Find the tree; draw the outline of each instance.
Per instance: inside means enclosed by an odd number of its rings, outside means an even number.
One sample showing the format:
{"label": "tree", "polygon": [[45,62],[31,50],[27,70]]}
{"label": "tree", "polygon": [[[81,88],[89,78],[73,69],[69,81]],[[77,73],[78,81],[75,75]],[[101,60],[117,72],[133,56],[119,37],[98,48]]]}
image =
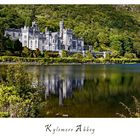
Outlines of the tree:
{"label": "tree", "polygon": [[38,93],[28,93],[28,97],[27,94],[27,92],[25,97],[21,96],[20,95],[16,89],[16,87],[14,86],[10,86],[0,85],[0,117],[34,117],[36,116],[37,106],[40,103],[41,99]]}
{"label": "tree", "polygon": [[1,50],[6,51],[5,54],[6,55],[10,55],[8,54],[13,55],[17,53],[15,52],[18,52],[17,56],[18,54],[20,57],[22,50],[22,43],[18,40],[11,40],[10,36],[6,37],[2,37],[1,44]]}
{"label": "tree", "polygon": [[39,49],[34,50],[32,52],[32,56],[36,58],[42,55],[41,54],[41,53]]}
{"label": "tree", "polygon": [[89,59],[93,59],[93,55],[88,51],[86,54],[86,58]]}
{"label": "tree", "polygon": [[107,33],[101,32],[97,35],[97,40],[98,38],[99,43],[104,44],[108,44],[109,42],[109,38]]}
{"label": "tree", "polygon": [[133,46],[134,51],[138,57],[140,57],[140,42],[135,42],[134,41]]}
{"label": "tree", "polygon": [[36,17],[36,12],[35,5],[33,5],[31,11],[32,9],[31,16],[31,21],[35,21]]}
{"label": "tree", "polygon": [[6,81],[1,84],[0,85],[0,117],[37,117],[38,107],[42,100],[40,93],[40,88],[36,86],[37,87],[33,87],[31,78],[28,73],[27,74],[24,70],[24,68],[22,65],[18,64],[19,65],[12,66],[8,66]]}
{"label": "tree", "polygon": [[118,34],[111,34],[109,38],[110,40],[110,48],[118,52],[119,52],[120,55],[122,55],[122,36]]}
{"label": "tree", "polygon": [[0,51],[3,50],[4,50],[3,39],[4,38],[3,35],[2,31],[0,29]]}
{"label": "tree", "polygon": [[[139,57],[139,46],[138,44],[140,36],[139,30],[140,30],[139,22],[139,18],[140,14],[138,11],[139,7],[135,6],[128,6],[127,9],[123,7],[119,6],[105,6],[97,5],[99,6],[91,5],[75,5],[71,6],[65,5],[35,5],[32,6],[28,5],[17,6],[13,5],[9,7],[8,5],[6,6],[1,6],[0,13],[0,49],[6,50],[8,48],[13,48],[12,43],[8,43],[8,40],[6,41],[9,45],[4,46],[1,40],[1,36],[3,36],[5,29],[12,28],[20,28],[25,25],[30,26],[32,21],[36,20],[39,26],[42,33],[47,25],[49,30],[54,31],[58,31],[59,29],[58,23],[64,16],[65,26],[67,28],[72,29],[77,37],[83,37],[85,45],[90,45],[94,46],[96,50],[105,50],[107,47],[107,50],[115,50],[119,52],[123,56],[125,52],[136,53]],[[134,10],[127,10],[132,9]]]}
{"label": "tree", "polygon": [[29,27],[30,25],[31,27],[31,18],[29,17],[27,17],[25,21],[25,25]]}
{"label": "tree", "polygon": [[125,58],[130,58],[128,59],[136,58],[136,54],[132,53],[129,53],[127,51],[124,55]]}
{"label": "tree", "polygon": [[31,50],[29,48],[25,47],[24,46],[21,54],[21,56],[26,57],[30,57],[31,55]]}
{"label": "tree", "polygon": [[122,47],[122,42],[118,40],[112,40],[110,44],[110,47],[115,50],[119,52],[120,52],[120,48]]}
{"label": "tree", "polygon": [[119,52],[117,51],[113,51],[111,55],[109,56],[115,58],[119,58],[120,56]]}
{"label": "tree", "polygon": [[5,50],[7,50],[12,51],[14,47],[14,41],[11,40],[9,36],[5,38],[4,38],[3,42],[4,40],[4,46]]}
{"label": "tree", "polygon": [[131,38],[130,39],[128,35],[126,38],[124,38],[123,44],[125,52],[130,52],[130,54],[133,50],[133,44]]}
{"label": "tree", "polygon": [[22,50],[23,49],[22,44],[19,40],[18,38],[17,40],[15,40],[13,41],[14,45],[11,51],[12,51],[12,53],[16,54],[17,51],[19,53],[17,55],[21,56]]}
{"label": "tree", "polygon": [[94,44],[94,49],[97,50],[99,49],[99,43],[96,41]]}
{"label": "tree", "polygon": [[10,65],[8,66],[7,71],[7,76],[6,80],[9,86],[15,86],[17,90],[17,92],[23,94],[27,92],[30,92],[31,90],[31,86],[32,84],[31,79],[31,75],[30,75],[24,71],[24,67],[22,65],[18,64],[14,66]]}
{"label": "tree", "polygon": [[3,53],[3,55],[8,56],[13,56],[13,53],[11,51],[7,50]]}

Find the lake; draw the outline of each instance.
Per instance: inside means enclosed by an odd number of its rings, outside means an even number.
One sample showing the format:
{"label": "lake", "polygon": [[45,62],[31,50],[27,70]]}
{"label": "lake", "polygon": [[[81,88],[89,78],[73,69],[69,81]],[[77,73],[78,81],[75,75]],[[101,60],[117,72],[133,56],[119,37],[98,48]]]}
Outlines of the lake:
{"label": "lake", "polygon": [[[119,103],[121,102],[125,104],[129,107],[133,107],[133,100],[132,96],[139,98],[140,96],[140,64],[92,64],[94,65],[88,64],[83,65],[61,65],[39,66],[26,66],[25,70],[33,75],[32,84],[34,85],[39,84],[44,87],[44,95],[46,104],[45,107],[42,105],[40,105],[40,117],[59,117],[63,116],[76,117],[120,117],[115,113],[127,114],[124,107]],[[5,70],[1,64],[0,68],[1,72]]]}

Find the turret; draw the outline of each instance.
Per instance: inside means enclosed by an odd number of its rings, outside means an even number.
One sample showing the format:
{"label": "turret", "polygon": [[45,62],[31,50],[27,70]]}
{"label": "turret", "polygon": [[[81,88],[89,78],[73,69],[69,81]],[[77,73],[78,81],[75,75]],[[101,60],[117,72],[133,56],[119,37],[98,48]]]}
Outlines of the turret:
{"label": "turret", "polygon": [[46,26],[45,31],[46,34],[48,32],[48,28]]}
{"label": "turret", "polygon": [[37,24],[34,20],[34,22],[32,22],[32,28],[36,30],[34,31],[39,31],[39,29]]}
{"label": "turret", "polygon": [[33,37],[35,37],[35,29],[33,27]]}
{"label": "turret", "polygon": [[22,46],[27,46],[28,47],[29,46],[28,42],[29,34],[29,27],[24,26],[24,28],[21,28],[21,38]]}
{"label": "turret", "polygon": [[64,23],[63,21],[60,21],[59,25],[60,29],[60,38],[64,37],[63,36]]}

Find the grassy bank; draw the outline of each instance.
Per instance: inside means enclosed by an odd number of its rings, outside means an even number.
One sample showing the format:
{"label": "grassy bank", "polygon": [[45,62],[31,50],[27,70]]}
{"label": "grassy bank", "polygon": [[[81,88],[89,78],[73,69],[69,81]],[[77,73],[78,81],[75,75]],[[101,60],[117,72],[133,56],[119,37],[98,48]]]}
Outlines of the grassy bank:
{"label": "grassy bank", "polygon": [[106,64],[108,63],[115,64],[113,63],[118,64],[133,63],[140,63],[140,59],[138,58],[134,59],[122,58],[116,58],[106,59],[102,58],[92,59],[83,58],[81,59],[69,57],[57,58],[36,58],[24,57],[8,56],[0,56],[0,62],[3,63],[10,63],[21,62],[26,63],[41,64],[39,65],[44,64],[51,64],[56,63],[54,64],[65,63],[97,63]]}

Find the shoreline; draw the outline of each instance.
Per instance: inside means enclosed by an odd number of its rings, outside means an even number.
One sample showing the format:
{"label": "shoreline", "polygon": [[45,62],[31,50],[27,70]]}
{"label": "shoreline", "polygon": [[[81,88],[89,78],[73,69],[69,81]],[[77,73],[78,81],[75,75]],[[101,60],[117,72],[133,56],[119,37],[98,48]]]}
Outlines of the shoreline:
{"label": "shoreline", "polygon": [[135,58],[131,59],[125,58],[96,58],[97,59],[93,58],[89,59],[90,58],[82,58],[84,59],[76,58],[69,57],[59,58],[35,58],[25,57],[9,56],[0,56],[0,65],[17,64],[22,63],[20,64],[27,65],[81,65],[85,64],[83,65],[89,64],[87,65],[92,64],[90,65],[97,64],[135,64],[140,63],[140,58]]}
{"label": "shoreline", "polygon": [[0,65],[15,65],[21,63],[19,64],[28,65],[40,65],[38,66],[43,65],[49,66],[50,64],[50,66],[53,65],[88,65],[99,64],[103,64],[101,63],[53,63],[45,64],[41,64],[37,62],[0,62]]}
{"label": "shoreline", "polygon": [[140,63],[56,63],[42,64],[38,62],[0,62],[0,65],[15,65],[21,63],[19,64],[26,65],[31,65],[42,66],[40,65],[44,66],[42,65],[47,66],[60,66],[63,65],[61,66],[70,65],[111,65],[118,64],[118,65],[125,64],[123,65],[127,64],[125,65],[130,64],[140,64]]}

